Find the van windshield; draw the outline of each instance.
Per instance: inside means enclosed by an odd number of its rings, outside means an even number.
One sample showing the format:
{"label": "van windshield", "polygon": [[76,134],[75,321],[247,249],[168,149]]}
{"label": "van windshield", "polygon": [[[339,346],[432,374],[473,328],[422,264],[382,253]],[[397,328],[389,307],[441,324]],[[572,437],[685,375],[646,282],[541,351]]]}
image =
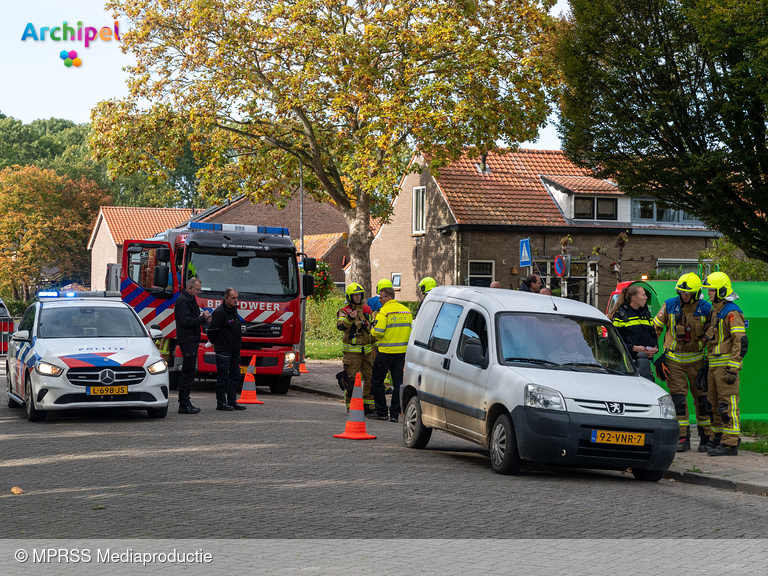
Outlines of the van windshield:
{"label": "van windshield", "polygon": [[499,345],[500,363],[510,365],[522,363],[587,371],[592,370],[629,375],[636,374],[634,364],[619,336],[612,324],[584,318],[530,313],[505,313],[497,316],[497,329]]}

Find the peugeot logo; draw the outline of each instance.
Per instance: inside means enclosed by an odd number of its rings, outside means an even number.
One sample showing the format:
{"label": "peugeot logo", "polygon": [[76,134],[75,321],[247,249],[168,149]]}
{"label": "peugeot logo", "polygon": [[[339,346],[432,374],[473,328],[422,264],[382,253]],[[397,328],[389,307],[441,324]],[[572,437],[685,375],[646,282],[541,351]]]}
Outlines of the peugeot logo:
{"label": "peugeot logo", "polygon": [[624,414],[625,407],[623,403],[613,402],[607,402],[605,403],[607,411],[611,414]]}
{"label": "peugeot logo", "polygon": [[110,385],[114,383],[116,378],[114,371],[110,369],[106,369],[101,372],[99,378],[100,382],[106,385]]}

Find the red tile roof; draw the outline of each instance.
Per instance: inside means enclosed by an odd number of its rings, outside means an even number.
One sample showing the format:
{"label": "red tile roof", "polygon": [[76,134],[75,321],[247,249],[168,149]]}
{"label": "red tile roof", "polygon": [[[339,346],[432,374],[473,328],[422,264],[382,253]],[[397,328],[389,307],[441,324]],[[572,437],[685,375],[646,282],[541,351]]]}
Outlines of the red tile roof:
{"label": "red tile roof", "polygon": [[[157,233],[176,226],[192,217],[193,213],[192,209],[164,208],[132,207],[102,206],[97,224],[103,220],[107,227],[114,243],[121,246],[126,239],[144,239],[152,237]],[[90,246],[93,240],[93,235],[88,245]]]}
{"label": "red tile roof", "polygon": [[574,193],[597,194],[605,194],[622,195],[617,185],[606,180],[598,179],[592,177],[578,176],[557,176],[543,175],[543,177]]}
{"label": "red tile roof", "polygon": [[[309,257],[318,259],[324,259],[341,241],[345,241],[347,237],[347,233],[334,233],[330,234],[304,235],[304,251]],[[294,242],[298,250],[300,247],[300,239],[296,238]]]}
{"label": "red tile roof", "polygon": [[562,151],[521,149],[516,151],[502,151],[488,154],[486,164],[489,172],[482,174],[479,169],[480,158],[470,160],[466,154],[456,161],[441,169],[437,182],[459,224],[542,225],[563,225],[567,224],[556,202],[547,191],[540,178],[544,176],[567,188],[580,193],[620,193],[611,183],[593,178],[589,170],[580,168],[568,160]]}

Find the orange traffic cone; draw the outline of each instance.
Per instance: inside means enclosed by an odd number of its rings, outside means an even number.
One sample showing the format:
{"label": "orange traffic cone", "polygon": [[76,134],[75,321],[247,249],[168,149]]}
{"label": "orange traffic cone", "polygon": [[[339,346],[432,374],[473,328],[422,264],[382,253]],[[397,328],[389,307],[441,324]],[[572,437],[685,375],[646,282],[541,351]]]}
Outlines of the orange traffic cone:
{"label": "orange traffic cone", "polygon": [[302,373],[309,373],[304,362],[303,361],[300,363],[300,367],[299,372]]}
{"label": "orange traffic cone", "polygon": [[366,426],[364,416],[364,410],[362,394],[362,389],[360,373],[357,373],[352,396],[347,418],[345,430],[342,434],[335,434],[334,437],[339,438],[363,440],[376,438],[376,436],[369,435],[366,430]]}
{"label": "orange traffic cone", "polygon": [[255,354],[252,358],[245,375],[241,394],[237,402],[241,404],[263,404],[263,402],[258,400],[255,385],[255,379],[254,375],[256,371],[256,358]]}

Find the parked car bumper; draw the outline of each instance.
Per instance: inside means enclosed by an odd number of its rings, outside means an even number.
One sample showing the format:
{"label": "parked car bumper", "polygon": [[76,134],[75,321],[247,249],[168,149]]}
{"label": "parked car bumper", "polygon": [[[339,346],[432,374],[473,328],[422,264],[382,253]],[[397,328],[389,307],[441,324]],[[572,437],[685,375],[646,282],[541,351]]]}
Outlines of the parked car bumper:
{"label": "parked car bumper", "polygon": [[[550,464],[589,468],[612,469],[625,469],[629,467],[653,470],[666,470],[674,460],[679,434],[679,426],[676,420],[592,415],[577,413],[557,412],[518,406],[511,412],[521,459]],[[644,445],[632,446],[591,442],[592,430],[605,430],[646,434]]]}

